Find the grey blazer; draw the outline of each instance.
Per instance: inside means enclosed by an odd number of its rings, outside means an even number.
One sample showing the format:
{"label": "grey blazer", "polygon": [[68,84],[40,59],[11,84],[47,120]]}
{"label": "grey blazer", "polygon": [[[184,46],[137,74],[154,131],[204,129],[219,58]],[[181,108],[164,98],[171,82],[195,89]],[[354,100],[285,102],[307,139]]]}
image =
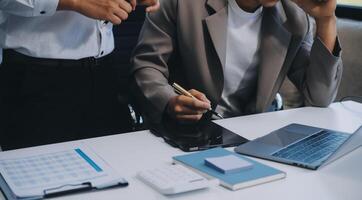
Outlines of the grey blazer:
{"label": "grey blazer", "polygon": [[[160,121],[170,98],[177,95],[169,84],[175,81],[189,89],[193,88],[205,93],[212,103],[213,108],[217,105],[221,97],[224,80],[223,71],[226,56],[227,18],[228,13],[227,0],[161,0],[161,8],[158,12],[147,15],[132,60],[133,65],[132,72],[133,81],[132,86],[138,101],[150,120],[156,123]],[[329,52],[321,41],[317,38],[313,40],[313,25],[306,13],[289,0],[281,0],[275,7],[263,9],[263,15],[261,33],[260,60],[258,68],[258,78],[256,95],[247,106],[248,110],[246,114],[264,112],[270,105],[284,80],[287,75],[303,95],[306,105],[319,106],[328,106],[335,98],[342,74],[342,63],[339,55],[335,56]],[[340,53],[339,43],[337,42],[335,52]]]}

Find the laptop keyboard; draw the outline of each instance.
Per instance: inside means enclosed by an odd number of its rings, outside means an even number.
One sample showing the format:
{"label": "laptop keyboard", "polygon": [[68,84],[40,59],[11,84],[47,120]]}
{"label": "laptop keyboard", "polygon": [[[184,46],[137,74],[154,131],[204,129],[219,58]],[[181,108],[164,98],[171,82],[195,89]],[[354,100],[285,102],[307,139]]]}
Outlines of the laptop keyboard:
{"label": "laptop keyboard", "polygon": [[312,163],[330,154],[336,150],[348,137],[348,135],[324,130],[303,139],[284,148],[272,154],[272,156],[291,160],[306,163]]}

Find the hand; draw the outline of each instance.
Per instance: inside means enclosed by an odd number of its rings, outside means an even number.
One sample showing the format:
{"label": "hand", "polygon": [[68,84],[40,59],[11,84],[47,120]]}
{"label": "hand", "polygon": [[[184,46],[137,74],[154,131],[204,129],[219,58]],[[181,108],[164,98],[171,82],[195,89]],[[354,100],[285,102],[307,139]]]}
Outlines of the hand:
{"label": "hand", "polygon": [[326,0],[319,2],[316,0],[291,0],[294,2],[308,14],[316,19],[316,20],[324,18],[329,18],[335,16],[336,4],[336,0]]}
{"label": "hand", "polygon": [[184,95],[181,95],[171,98],[168,104],[167,109],[167,113],[173,118],[180,121],[189,122],[195,122],[199,121],[204,113],[206,113],[211,106],[209,101],[204,94],[196,90],[193,89],[188,91],[196,98],[192,98]]}
{"label": "hand", "polygon": [[112,22],[114,24],[119,24],[123,21],[127,19],[129,14],[132,10],[132,5],[124,0],[60,0],[58,6],[58,10],[72,10],[91,18],[108,21]]}
{"label": "hand", "polygon": [[[153,12],[157,11],[160,7],[160,5],[159,0],[137,0],[137,2],[138,4],[147,6],[146,11],[147,12]],[[133,1],[135,0],[131,0]]]}

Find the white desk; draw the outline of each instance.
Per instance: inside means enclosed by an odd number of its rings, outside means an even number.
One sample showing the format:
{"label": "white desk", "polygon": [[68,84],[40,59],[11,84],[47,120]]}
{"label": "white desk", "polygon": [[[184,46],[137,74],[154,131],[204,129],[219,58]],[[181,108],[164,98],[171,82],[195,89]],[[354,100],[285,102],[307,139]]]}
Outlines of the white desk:
{"label": "white desk", "polygon": [[[136,173],[141,170],[171,163],[171,157],[185,153],[169,146],[160,138],[155,137],[148,131],[137,132],[83,140],[88,144],[103,158],[130,182],[129,187],[88,193],[65,196],[59,199],[88,199],[99,199],[154,200],[168,199],[207,200],[277,199],[303,199],[334,200],[332,199],[357,200],[362,200],[362,147],[320,170],[314,171],[257,159],[259,161],[287,172],[287,176],[285,179],[257,186],[236,191],[231,191],[219,186],[209,189],[168,197],[158,193],[135,178]],[[342,104],[336,103],[327,108],[305,108],[247,116],[216,121],[217,123],[249,139],[253,139],[290,123],[299,123],[333,129],[348,132],[354,132],[362,123],[362,104],[347,102]],[[33,148],[17,150],[18,151],[28,151]]]}

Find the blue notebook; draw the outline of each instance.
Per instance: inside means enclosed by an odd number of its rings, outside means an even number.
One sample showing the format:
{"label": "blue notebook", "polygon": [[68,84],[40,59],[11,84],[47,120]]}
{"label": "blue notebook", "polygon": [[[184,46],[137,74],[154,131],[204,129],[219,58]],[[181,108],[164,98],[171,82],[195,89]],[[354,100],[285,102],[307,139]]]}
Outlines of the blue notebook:
{"label": "blue notebook", "polygon": [[[173,157],[174,162],[178,163],[195,170],[208,177],[218,178],[221,184],[221,185],[232,190],[235,190],[276,180],[281,179],[286,177],[286,173],[258,162],[236,153],[226,150],[222,148],[214,148],[211,149],[194,153],[178,156]],[[250,169],[244,170],[240,172],[228,174],[223,173],[206,165],[205,164],[205,158],[225,156],[227,155],[234,155],[249,162],[253,164],[253,167]]]}

